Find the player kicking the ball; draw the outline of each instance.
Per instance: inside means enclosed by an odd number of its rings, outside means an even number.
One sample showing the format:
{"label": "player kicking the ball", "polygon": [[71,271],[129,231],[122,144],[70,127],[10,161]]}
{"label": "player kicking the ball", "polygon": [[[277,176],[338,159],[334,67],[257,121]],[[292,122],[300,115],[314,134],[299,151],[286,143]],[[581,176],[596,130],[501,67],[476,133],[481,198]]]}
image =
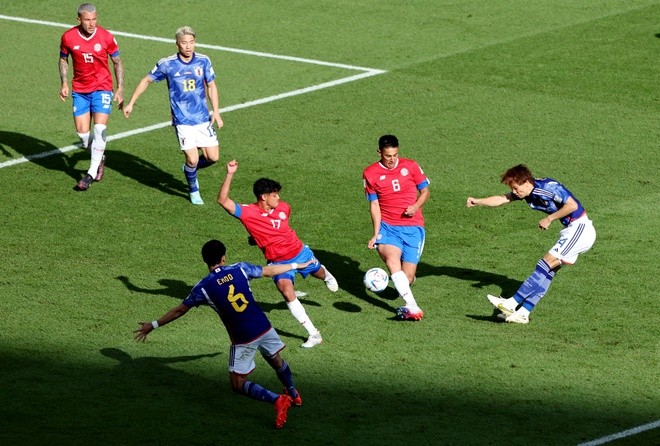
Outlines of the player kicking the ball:
{"label": "player kicking the ball", "polygon": [[564,227],[557,242],[538,263],[534,271],[520,287],[513,297],[506,299],[490,295],[487,296],[490,302],[501,311],[500,317],[508,322],[524,324],[528,324],[530,313],[546,293],[556,273],[563,264],[573,264],[581,253],[588,251],[595,244],[596,232],[582,205],[564,185],[550,178],[534,178],[527,166],[520,164],[509,169],[502,175],[501,182],[510,188],[511,192],[479,199],[470,197],[467,200],[467,207],[483,206],[494,207],[517,201],[524,200],[531,208],[549,214],[539,222],[537,227],[546,231],[554,220],[559,220]]}
{"label": "player kicking the ball", "polygon": [[418,263],[423,252],[425,237],[424,219],[421,208],[430,196],[429,185],[430,181],[415,160],[399,158],[399,141],[393,134],[379,137],[378,146],[379,161],[367,167],[363,172],[364,190],[368,201],[373,228],[373,235],[368,243],[368,249],[376,249],[389,270],[391,279],[396,289],[405,302],[405,306],[397,308],[397,317],[406,320],[421,320],[424,314],[417,304],[409,285],[414,282]]}

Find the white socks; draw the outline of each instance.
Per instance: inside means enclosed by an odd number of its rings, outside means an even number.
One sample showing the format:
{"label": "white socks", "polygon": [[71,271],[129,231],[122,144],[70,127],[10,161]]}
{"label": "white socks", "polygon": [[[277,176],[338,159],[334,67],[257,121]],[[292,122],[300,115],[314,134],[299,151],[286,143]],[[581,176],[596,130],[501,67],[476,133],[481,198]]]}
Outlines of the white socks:
{"label": "white socks", "polygon": [[89,146],[90,132],[85,132],[87,133],[77,133],[81,141],[84,150],[89,150]]}
{"label": "white socks", "polygon": [[403,271],[398,271],[398,272],[391,274],[391,279],[395,287],[399,294],[404,300],[408,307],[416,308],[417,306],[415,299],[410,288],[408,278]]}
{"label": "white socks", "polygon": [[315,335],[318,331],[312,322],[307,315],[304,308],[298,299],[296,299],[290,302],[287,302],[287,306],[292,314],[304,328],[308,331],[309,335]]}
{"label": "white socks", "polygon": [[96,177],[98,169],[103,157],[106,146],[106,138],[105,131],[108,126],[101,124],[94,124],[94,137],[91,146],[91,161],[88,173],[91,177]]}

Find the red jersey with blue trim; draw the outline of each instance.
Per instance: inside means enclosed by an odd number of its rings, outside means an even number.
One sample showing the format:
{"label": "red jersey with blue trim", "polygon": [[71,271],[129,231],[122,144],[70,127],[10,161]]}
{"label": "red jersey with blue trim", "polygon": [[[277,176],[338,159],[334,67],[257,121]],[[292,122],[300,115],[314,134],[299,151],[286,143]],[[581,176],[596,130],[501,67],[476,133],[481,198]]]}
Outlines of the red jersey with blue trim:
{"label": "red jersey with blue trim", "polygon": [[268,212],[261,209],[255,204],[241,204],[235,203],[235,212],[233,216],[239,219],[269,262],[276,262],[285,261],[293,258],[302,250],[304,245],[295,232],[289,225],[290,207],[287,203],[280,201],[277,207]]}
{"label": "red jersey with blue trim", "polygon": [[72,90],[77,93],[90,93],[96,91],[113,91],[113,80],[109,67],[108,56],[115,57],[119,55],[119,48],[113,35],[108,31],[98,26],[90,37],[86,37],[81,34],[78,26],[69,29],[61,37],[60,58],[67,58],[71,55],[73,66]]}
{"label": "red jersey with blue trim", "polygon": [[364,189],[368,201],[378,200],[382,221],[390,225],[401,226],[424,226],[424,219],[421,208],[411,217],[404,215],[405,209],[417,201],[418,191],[428,187],[430,182],[418,164],[412,159],[399,158],[396,167],[388,169],[379,161],[367,167],[363,173]]}

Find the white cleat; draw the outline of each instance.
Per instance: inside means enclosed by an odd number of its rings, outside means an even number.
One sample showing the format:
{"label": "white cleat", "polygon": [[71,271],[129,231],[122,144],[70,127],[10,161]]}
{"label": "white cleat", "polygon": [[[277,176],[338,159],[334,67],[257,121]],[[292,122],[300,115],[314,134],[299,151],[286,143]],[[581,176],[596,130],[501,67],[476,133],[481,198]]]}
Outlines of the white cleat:
{"label": "white cleat", "polygon": [[488,294],[487,297],[491,304],[497,309],[507,316],[512,315],[515,311],[515,309],[511,309],[506,306],[506,299]]}
{"label": "white cleat", "polygon": [[322,338],[320,332],[315,333],[317,334],[311,335],[310,335],[306,342],[301,345],[302,348],[311,348],[318,345],[322,343]]}
{"label": "white cleat", "polygon": [[529,322],[529,316],[519,311],[517,311],[505,317],[505,321],[509,323],[528,324]]}
{"label": "white cleat", "polygon": [[203,205],[204,203],[202,199],[199,191],[195,191],[197,192],[191,192],[190,195],[190,200],[192,204],[199,205]]}

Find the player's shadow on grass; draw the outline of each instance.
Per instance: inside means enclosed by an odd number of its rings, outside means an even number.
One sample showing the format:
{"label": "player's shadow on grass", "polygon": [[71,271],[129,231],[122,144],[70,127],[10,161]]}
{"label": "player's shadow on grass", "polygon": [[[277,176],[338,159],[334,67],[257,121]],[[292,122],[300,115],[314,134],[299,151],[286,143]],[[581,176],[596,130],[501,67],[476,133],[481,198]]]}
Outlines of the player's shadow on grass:
{"label": "player's shadow on grass", "polygon": [[145,294],[156,295],[161,295],[176,298],[182,300],[187,297],[192,287],[184,282],[184,281],[172,279],[162,279],[158,280],[158,284],[162,286],[159,288],[145,288],[132,283],[128,277],[122,275],[115,278],[122,282],[129,291]]}
{"label": "player's shadow on grass", "polygon": [[[337,278],[340,288],[369,304],[390,311],[394,311],[395,307],[402,304],[395,289],[391,285],[383,292],[377,295],[366,290],[363,283],[363,276],[367,269],[374,266],[361,267],[360,263],[347,256],[323,250],[314,249],[315,254]],[[502,295],[511,295],[518,289],[520,282],[500,274],[465,268],[449,266],[436,266],[420,261],[417,272],[417,279],[430,276],[437,277],[444,276],[465,281],[472,282],[471,287],[480,289],[494,285],[500,287]],[[473,296],[457,296],[461,298],[486,298],[480,294]],[[495,319],[494,316],[487,316],[488,320]],[[334,305],[340,309],[339,302]]]}
{"label": "player's shadow on grass", "polygon": [[13,158],[14,155],[8,148],[20,154],[31,162],[40,166],[45,169],[59,171],[66,174],[76,181],[80,180],[83,172],[76,168],[76,164],[85,159],[89,159],[89,155],[82,148],[76,149],[69,153],[63,153],[59,151],[57,147],[50,143],[24,134],[4,131],[0,131],[0,151],[7,157]]}
{"label": "player's shadow on grass", "polygon": [[[20,154],[31,162],[40,166],[45,169],[63,172],[76,182],[81,179],[89,166],[90,156],[88,152],[81,148],[65,153],[60,152],[57,147],[50,143],[24,134],[4,131],[0,131],[0,152],[9,158],[14,157],[12,150]],[[139,183],[177,197],[188,199],[188,188],[182,173],[178,176],[164,171],[152,163],[132,154],[121,151],[106,150],[108,175],[114,171],[134,180]]]}

